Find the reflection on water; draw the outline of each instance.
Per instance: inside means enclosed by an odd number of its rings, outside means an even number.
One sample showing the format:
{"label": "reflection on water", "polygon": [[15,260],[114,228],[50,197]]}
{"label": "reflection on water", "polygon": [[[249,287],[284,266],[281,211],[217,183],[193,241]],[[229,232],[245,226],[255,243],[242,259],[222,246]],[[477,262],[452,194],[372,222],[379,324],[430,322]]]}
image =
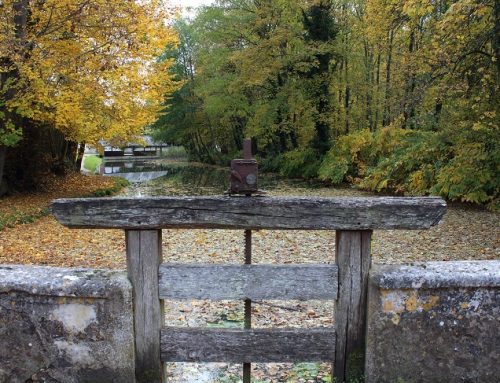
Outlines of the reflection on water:
{"label": "reflection on water", "polygon": [[126,179],[132,183],[143,183],[161,177],[166,176],[171,168],[171,166],[165,165],[163,161],[147,160],[142,160],[124,159],[120,160],[116,159],[106,159],[101,168],[101,174],[107,176],[118,176]]}
{"label": "reflection on water", "polygon": [[[137,171],[111,173],[117,176],[122,176],[126,173],[129,180],[138,179],[122,193],[129,196],[193,195],[222,195],[229,187],[229,168],[223,168],[195,163],[179,162],[163,160],[158,160],[136,165],[141,169]],[[319,183],[313,184],[300,180],[287,180],[276,175],[266,174],[259,174],[259,189],[272,192],[278,189],[296,189],[301,188],[309,190],[315,188],[325,186]],[[122,170],[126,164],[119,164]],[[153,178],[147,179],[148,173]],[[132,178],[135,173],[137,178]],[[143,176],[141,180],[138,175]]]}
{"label": "reflection on water", "polygon": [[164,163],[165,162],[152,160],[147,161],[141,160],[134,161],[130,160],[126,161],[106,160],[104,163],[104,174],[106,175],[119,173],[132,172],[141,172],[169,170],[171,166]]}
{"label": "reflection on water", "polygon": [[222,194],[227,190],[229,181],[229,170],[221,168],[188,163],[170,162],[163,162],[160,167],[165,174],[148,182],[135,183],[127,188],[126,194],[132,196],[138,196],[183,195],[213,195]]}

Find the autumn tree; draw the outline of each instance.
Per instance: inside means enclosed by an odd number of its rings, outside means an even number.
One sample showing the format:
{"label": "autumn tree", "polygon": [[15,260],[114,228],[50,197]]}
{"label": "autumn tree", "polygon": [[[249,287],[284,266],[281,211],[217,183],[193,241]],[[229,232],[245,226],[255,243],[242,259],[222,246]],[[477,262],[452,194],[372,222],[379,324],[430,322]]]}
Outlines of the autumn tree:
{"label": "autumn tree", "polygon": [[176,43],[176,34],[165,24],[169,15],[165,4],[160,0],[134,1],[103,1],[99,0],[55,1],[8,0],[1,3],[0,24],[1,33],[0,44],[0,153],[7,151],[6,171],[11,181],[33,186],[36,181],[35,165],[49,166],[62,161],[69,155],[72,143],[96,143],[101,139],[118,144],[140,133],[143,128],[155,120],[164,93],[173,90],[173,82],[167,70],[172,62],[168,60],[156,60],[166,45]]}
{"label": "autumn tree", "polygon": [[201,106],[201,99],[194,94],[195,83],[195,70],[196,62],[195,53],[197,44],[195,28],[182,19],[178,19],[173,25],[179,36],[179,45],[168,45],[160,60],[174,60],[174,64],[169,70],[174,80],[179,84],[179,88],[171,94],[166,95],[160,117],[153,125],[152,133],[156,139],[178,145],[183,145],[195,160],[209,162],[214,162],[212,156],[214,152],[208,149],[204,137],[204,118]]}
{"label": "autumn tree", "polygon": [[[372,86],[375,104],[367,111],[375,114],[367,120],[375,121],[375,125],[363,126],[341,138],[325,158],[320,171],[321,177],[337,183],[349,181],[371,190],[415,194],[439,194],[449,198],[498,206],[499,186],[499,87],[497,57],[498,23],[497,2],[473,0],[448,1],[412,0],[397,2],[386,0],[366,0],[362,9],[363,16],[352,41],[367,41],[365,51],[373,52],[374,65],[365,65],[365,79],[376,79]],[[364,97],[362,91],[350,94],[353,99]],[[364,77],[352,77],[351,80],[359,81]],[[352,55],[359,49],[354,43]]]}
{"label": "autumn tree", "polygon": [[184,85],[182,97],[171,99],[162,124],[156,124],[159,131],[185,145],[198,160],[226,164],[241,148],[241,139],[246,135],[256,139],[261,167],[288,176],[317,177],[336,184],[347,182],[366,189],[404,194],[440,194],[450,199],[498,205],[500,188],[500,100],[500,5],[495,0],[276,0],[220,0],[214,6],[203,9],[188,27],[195,41],[191,54],[194,69]]}
{"label": "autumn tree", "polygon": [[[217,7],[208,7],[201,11],[190,27],[192,36],[198,36],[197,46],[193,53],[195,65],[195,79],[188,79],[184,89],[191,87],[191,99],[193,108],[176,107],[177,100],[173,99],[165,117],[156,126],[165,133],[178,130],[168,121],[179,115],[176,111],[189,109],[191,113],[186,118],[191,123],[176,126],[185,126],[184,143],[198,159],[225,163],[242,148],[242,140],[245,135],[255,137],[260,157],[277,159],[292,166],[285,172],[293,173],[305,162],[317,162],[328,149],[330,142],[329,110],[332,106],[330,90],[330,75],[334,62],[333,41],[336,33],[330,1],[311,2],[227,0],[219,2]],[[278,171],[277,164],[268,165]],[[316,171],[312,165],[311,176]]]}

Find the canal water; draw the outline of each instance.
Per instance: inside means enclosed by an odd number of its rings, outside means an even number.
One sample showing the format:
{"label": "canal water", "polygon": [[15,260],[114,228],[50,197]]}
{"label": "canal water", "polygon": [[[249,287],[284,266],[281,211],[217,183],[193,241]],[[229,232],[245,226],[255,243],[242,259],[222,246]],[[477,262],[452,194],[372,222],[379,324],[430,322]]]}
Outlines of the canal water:
{"label": "canal water", "polygon": [[[136,161],[132,163],[106,162],[107,175],[122,176],[127,172],[127,179],[132,183],[122,193],[122,195],[137,197],[145,196],[194,195],[223,195],[229,188],[230,169],[226,168],[184,161],[173,161],[162,159]],[[351,189],[333,189],[318,181],[290,180],[275,174],[260,174],[258,180],[258,188],[271,195],[281,194],[339,196],[344,195],[368,195],[368,193]]]}

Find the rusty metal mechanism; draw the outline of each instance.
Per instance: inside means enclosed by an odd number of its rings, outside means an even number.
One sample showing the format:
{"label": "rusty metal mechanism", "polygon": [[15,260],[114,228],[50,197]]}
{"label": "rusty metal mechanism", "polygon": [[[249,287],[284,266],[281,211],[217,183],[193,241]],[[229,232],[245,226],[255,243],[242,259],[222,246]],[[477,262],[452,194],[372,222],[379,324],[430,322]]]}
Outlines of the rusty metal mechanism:
{"label": "rusty metal mechanism", "polygon": [[258,193],[258,168],[257,161],[252,158],[251,147],[251,139],[244,139],[244,159],[235,159],[231,161],[231,166],[230,187],[229,194],[239,194],[250,195]]}

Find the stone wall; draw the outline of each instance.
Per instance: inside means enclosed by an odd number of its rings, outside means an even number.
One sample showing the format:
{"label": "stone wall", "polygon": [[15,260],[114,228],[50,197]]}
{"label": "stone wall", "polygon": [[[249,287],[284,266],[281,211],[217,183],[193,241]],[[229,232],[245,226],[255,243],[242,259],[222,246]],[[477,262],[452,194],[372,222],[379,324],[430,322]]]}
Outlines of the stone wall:
{"label": "stone wall", "polygon": [[371,271],[368,302],[367,353],[365,370],[366,382],[389,383],[437,382],[486,383],[499,383],[500,375],[500,261],[466,261],[460,262],[433,262],[408,266],[398,265],[377,266]]}
{"label": "stone wall", "polygon": [[67,269],[31,266],[0,266],[0,383],[35,382],[70,383],[100,382],[134,382],[134,349],[131,287],[125,273],[84,269]]}
{"label": "stone wall", "polygon": [[[434,262],[424,264],[376,266],[371,270],[368,303],[367,353],[365,370],[366,382],[410,383],[425,382],[498,383],[500,374],[500,261]],[[134,382],[134,348],[131,286],[124,272],[83,269],[67,269],[32,266],[0,266],[0,383],[35,383]]]}

